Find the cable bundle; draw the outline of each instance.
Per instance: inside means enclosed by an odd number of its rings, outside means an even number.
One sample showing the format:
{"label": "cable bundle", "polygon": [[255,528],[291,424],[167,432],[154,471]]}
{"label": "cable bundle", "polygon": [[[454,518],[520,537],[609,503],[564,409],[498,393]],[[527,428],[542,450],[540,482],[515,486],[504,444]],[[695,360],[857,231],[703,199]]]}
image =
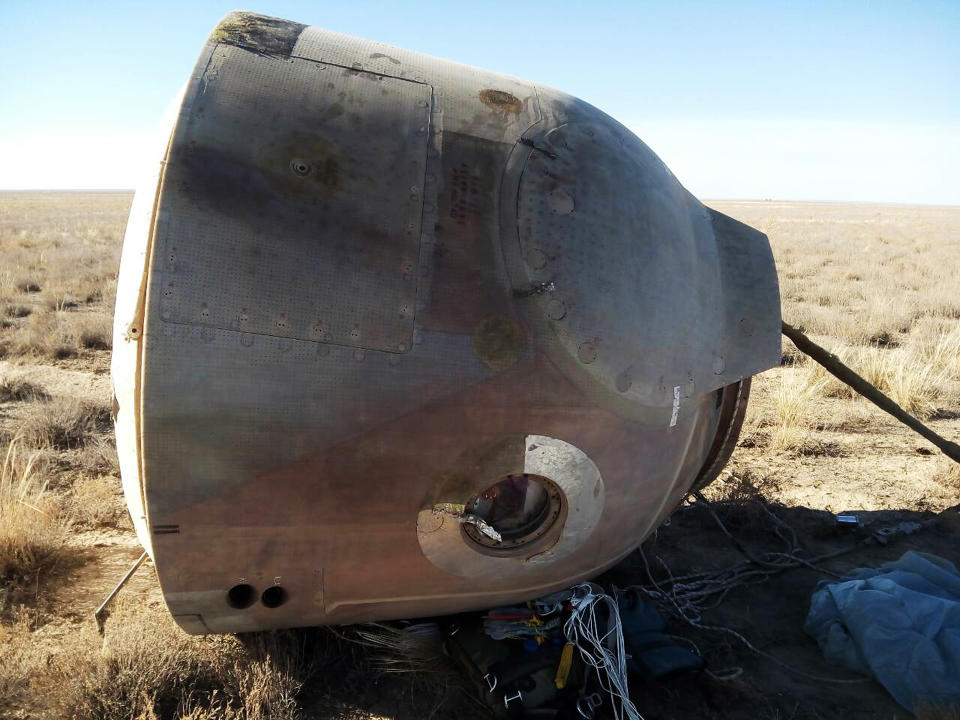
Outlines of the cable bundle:
{"label": "cable bundle", "polygon": [[576,647],[584,663],[596,670],[600,686],[610,698],[614,719],[644,720],[629,697],[625,648],[618,607],[614,599],[588,583],[584,583],[573,588],[569,602],[572,608],[570,616],[564,625],[564,633],[567,641]]}

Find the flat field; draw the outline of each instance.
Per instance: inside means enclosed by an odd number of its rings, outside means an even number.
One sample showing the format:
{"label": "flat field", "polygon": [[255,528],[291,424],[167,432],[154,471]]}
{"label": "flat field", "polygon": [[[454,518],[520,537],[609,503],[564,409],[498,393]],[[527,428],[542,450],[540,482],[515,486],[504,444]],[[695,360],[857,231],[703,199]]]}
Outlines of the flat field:
{"label": "flat field", "polygon": [[[0,593],[0,718],[156,718],[485,717],[483,710],[451,669],[426,658],[402,675],[383,672],[381,654],[347,639],[350,631],[304,630],[233,637],[190,637],[180,632],[168,617],[149,561],[119,595],[101,636],[91,617],[94,609],[140,552],[123,505],[111,427],[109,369],[112,305],[123,228],[131,196],[125,193],[0,193]],[[643,546],[658,578],[731,566],[744,559],[712,520],[711,509],[749,550],[766,551],[788,525],[807,558],[854,541],[833,534],[833,512],[859,513],[866,533],[907,520],[921,522],[922,530],[883,545],[864,543],[821,567],[835,573],[896,558],[907,549],[926,550],[960,562],[960,467],[866,401],[855,397],[785,340],[781,366],[756,377],[740,444],[725,472],[705,493],[713,505],[686,505]],[[952,440],[960,437],[960,208],[719,201],[709,205],[768,233],[778,263],[784,318],[836,353],[900,404]],[[851,677],[823,663],[816,645],[801,629],[811,592],[823,573],[803,568],[771,575],[760,583],[731,588],[716,607],[703,613],[699,628],[672,617],[670,631],[696,644],[715,673],[633,685],[638,706],[647,718],[910,718],[873,682],[834,683]],[[648,581],[633,556],[610,575],[619,584]],[[958,718],[957,713],[929,711],[924,718]]]}

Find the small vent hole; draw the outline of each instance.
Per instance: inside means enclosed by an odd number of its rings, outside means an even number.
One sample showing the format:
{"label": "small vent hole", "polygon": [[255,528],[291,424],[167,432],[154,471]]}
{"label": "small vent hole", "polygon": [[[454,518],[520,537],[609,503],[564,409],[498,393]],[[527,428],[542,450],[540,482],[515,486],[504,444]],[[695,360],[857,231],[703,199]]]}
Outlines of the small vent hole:
{"label": "small vent hole", "polygon": [[261,596],[261,600],[264,606],[268,608],[277,608],[286,602],[287,598],[287,593],[281,586],[275,585],[264,590]]}
{"label": "small vent hole", "polygon": [[244,609],[249,607],[255,603],[256,599],[256,591],[250,584],[239,584],[232,587],[227,594],[227,602],[229,606],[235,609]]}

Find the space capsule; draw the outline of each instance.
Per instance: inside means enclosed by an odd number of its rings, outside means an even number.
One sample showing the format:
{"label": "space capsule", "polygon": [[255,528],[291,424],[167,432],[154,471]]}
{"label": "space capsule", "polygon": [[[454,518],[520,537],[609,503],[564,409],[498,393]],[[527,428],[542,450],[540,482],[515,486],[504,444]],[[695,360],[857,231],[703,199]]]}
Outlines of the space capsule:
{"label": "space capsule", "polygon": [[633,133],[597,108],[549,87],[313,27],[248,13],[231,13],[213,31],[167,121],[152,172],[136,193],[127,227],[118,282],[112,371],[116,433],[124,490],[138,537],[155,564],[165,601],[179,625],[195,634],[427,616],[479,609],[542,595],[602,572],[634,549],[690,491],[714,479],[737,442],[751,376],[780,362],[780,308],[775,266],[765,235],[699,203]]}

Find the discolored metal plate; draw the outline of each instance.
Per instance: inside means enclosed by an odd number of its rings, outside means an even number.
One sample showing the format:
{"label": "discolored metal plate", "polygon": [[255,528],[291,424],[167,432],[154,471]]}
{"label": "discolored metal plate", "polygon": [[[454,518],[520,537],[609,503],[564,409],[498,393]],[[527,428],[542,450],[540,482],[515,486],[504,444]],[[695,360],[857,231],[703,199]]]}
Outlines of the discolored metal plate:
{"label": "discolored metal plate", "polygon": [[531,83],[478,68],[464,66],[370,40],[363,40],[322,28],[308,27],[300,35],[292,51],[294,56],[371,73],[429,83],[435,90],[435,111],[443,110],[443,134],[460,133],[479,138],[512,144],[519,135],[542,118],[536,89]]}
{"label": "discolored metal plate", "polygon": [[294,58],[280,59],[223,43],[214,49],[201,81],[202,89],[184,116],[173,143],[161,214],[157,243],[161,272],[160,310],[163,321],[398,352],[411,348],[416,303],[425,166],[432,102],[430,85]]}

